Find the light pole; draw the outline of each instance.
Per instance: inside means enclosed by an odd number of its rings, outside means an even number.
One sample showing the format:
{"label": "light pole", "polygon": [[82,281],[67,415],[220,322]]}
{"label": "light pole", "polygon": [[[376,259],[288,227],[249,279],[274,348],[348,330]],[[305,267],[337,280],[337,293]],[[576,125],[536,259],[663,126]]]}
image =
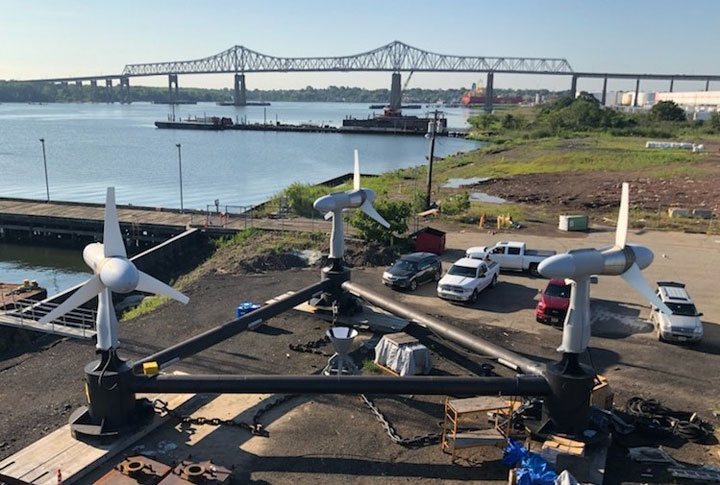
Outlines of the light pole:
{"label": "light pole", "polygon": [[180,189],[180,205],[181,213],[185,212],[184,211],[183,200],[183,194],[182,171],[182,167],[181,148],[181,144],[177,143],[176,146],[178,150],[179,175]]}
{"label": "light pole", "polygon": [[45,143],[45,139],[40,137],[39,141],[40,141],[42,145],[42,149],[44,166],[44,170],[46,186],[46,202],[50,202],[49,188],[48,177],[46,157]]}
{"label": "light pole", "polygon": [[427,175],[427,188],[425,206],[426,209],[430,209],[431,202],[432,175],[435,144],[435,140],[437,131],[438,117],[439,111],[435,110],[433,121],[430,122],[429,131],[428,135],[430,139],[429,158],[429,163]]}

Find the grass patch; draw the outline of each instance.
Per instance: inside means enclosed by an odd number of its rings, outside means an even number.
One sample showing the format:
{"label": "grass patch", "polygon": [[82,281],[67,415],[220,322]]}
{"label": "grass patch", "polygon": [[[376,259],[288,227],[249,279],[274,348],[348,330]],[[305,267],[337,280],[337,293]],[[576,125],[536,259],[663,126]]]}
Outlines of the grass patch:
{"label": "grass patch", "polygon": [[170,300],[168,297],[160,295],[161,296],[148,296],[144,297],[140,304],[137,306],[124,312],[121,317],[121,321],[129,320],[152,312]]}
{"label": "grass patch", "polygon": [[370,374],[381,375],[385,372],[375,363],[373,359],[366,358],[362,362],[361,370],[363,374]]}

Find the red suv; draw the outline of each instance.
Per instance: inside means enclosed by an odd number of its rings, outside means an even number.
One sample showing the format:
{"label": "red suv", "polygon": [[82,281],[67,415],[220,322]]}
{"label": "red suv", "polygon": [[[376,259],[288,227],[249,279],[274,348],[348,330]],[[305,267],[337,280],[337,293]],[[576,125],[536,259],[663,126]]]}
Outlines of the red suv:
{"label": "red suv", "polygon": [[536,308],[536,320],[541,323],[562,325],[564,321],[569,305],[571,287],[565,283],[564,279],[552,279],[541,294],[541,298]]}

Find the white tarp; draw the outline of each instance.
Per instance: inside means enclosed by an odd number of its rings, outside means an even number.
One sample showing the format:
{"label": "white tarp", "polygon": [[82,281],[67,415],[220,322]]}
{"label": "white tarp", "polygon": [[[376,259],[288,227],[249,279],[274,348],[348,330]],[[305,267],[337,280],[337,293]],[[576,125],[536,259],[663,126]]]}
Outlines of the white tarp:
{"label": "white tarp", "polygon": [[428,374],[432,367],[431,359],[429,350],[423,345],[418,343],[398,345],[393,341],[383,337],[375,348],[375,362],[393,370],[402,376],[422,374]]}

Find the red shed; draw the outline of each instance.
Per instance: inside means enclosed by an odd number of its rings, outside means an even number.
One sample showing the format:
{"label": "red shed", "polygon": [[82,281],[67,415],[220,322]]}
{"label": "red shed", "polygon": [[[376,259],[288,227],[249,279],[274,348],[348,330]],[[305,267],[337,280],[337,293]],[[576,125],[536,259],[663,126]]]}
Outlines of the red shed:
{"label": "red shed", "polygon": [[445,249],[445,245],[446,233],[442,231],[429,227],[425,227],[412,234],[411,237],[415,238],[415,251],[420,252],[431,252],[439,255],[443,253]]}

